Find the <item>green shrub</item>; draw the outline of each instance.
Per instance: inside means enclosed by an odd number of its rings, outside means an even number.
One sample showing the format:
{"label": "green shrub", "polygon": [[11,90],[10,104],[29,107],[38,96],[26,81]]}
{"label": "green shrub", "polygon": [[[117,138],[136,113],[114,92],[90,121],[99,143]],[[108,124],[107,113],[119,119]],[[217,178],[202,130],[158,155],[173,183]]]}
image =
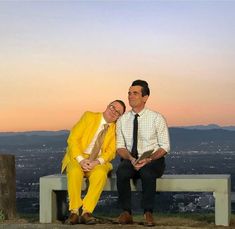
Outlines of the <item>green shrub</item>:
{"label": "green shrub", "polygon": [[0,222],[5,220],[5,215],[3,211],[1,209],[0,211]]}

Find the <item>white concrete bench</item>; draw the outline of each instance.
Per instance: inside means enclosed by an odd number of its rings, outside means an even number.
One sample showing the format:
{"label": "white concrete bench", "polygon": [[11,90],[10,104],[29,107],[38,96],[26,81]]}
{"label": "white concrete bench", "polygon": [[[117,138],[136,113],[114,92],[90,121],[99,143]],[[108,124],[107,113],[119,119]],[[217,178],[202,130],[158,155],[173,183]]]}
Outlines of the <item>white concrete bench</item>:
{"label": "white concrete bench", "polygon": [[[214,175],[165,175],[161,178],[157,179],[157,191],[163,192],[212,192],[214,196],[215,200],[215,224],[220,225],[229,226],[230,221],[231,209],[231,182],[230,175],[212,174]],[[66,175],[62,175],[53,175],[45,176],[40,178],[40,223],[50,223],[56,220],[57,212],[56,194],[55,191],[67,190],[67,179]],[[116,177],[109,177],[103,191],[116,191]],[[132,191],[137,191],[136,186],[131,182]],[[86,183],[84,178],[83,189],[86,190]]]}

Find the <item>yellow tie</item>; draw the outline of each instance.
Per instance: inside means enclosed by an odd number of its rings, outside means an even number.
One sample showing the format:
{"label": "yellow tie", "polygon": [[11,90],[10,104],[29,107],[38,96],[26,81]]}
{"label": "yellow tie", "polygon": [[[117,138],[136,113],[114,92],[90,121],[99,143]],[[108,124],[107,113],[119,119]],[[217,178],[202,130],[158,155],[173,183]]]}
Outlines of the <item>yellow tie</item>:
{"label": "yellow tie", "polygon": [[104,129],[100,131],[95,142],[95,144],[93,148],[92,149],[89,159],[92,161],[96,159],[98,155],[104,140],[104,138],[109,126],[108,124],[104,124]]}

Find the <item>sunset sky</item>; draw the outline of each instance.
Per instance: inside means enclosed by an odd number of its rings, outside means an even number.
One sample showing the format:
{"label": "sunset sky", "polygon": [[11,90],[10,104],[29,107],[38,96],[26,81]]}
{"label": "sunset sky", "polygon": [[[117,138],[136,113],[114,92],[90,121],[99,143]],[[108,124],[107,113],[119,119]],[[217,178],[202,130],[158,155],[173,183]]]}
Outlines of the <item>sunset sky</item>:
{"label": "sunset sky", "polygon": [[167,120],[169,126],[208,124],[215,123],[223,126],[235,125],[235,1],[9,1],[0,1],[0,131],[58,130],[71,128],[79,119],[85,110],[103,111],[109,102],[118,98],[125,101],[129,110],[127,94],[130,85],[134,79],[144,79],[149,83],[151,94],[146,106],[163,114]]}

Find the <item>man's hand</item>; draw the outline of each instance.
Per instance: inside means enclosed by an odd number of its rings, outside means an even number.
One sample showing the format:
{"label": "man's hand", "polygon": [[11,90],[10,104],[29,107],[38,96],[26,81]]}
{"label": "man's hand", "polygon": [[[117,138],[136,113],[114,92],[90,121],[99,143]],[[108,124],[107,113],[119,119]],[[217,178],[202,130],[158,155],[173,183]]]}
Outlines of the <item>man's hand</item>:
{"label": "man's hand", "polygon": [[138,170],[140,169],[145,165],[149,163],[153,160],[156,160],[162,157],[167,153],[164,149],[160,148],[149,157],[139,161],[134,166],[135,169]]}
{"label": "man's hand", "polygon": [[92,160],[94,161],[90,161],[90,170],[91,170],[95,167],[100,164],[99,160]]}
{"label": "man's hand", "polygon": [[131,158],[133,159],[130,159],[132,165],[135,166],[135,163],[137,159],[133,157]]}
{"label": "man's hand", "polygon": [[89,172],[91,170],[90,167],[90,160],[89,159],[85,159],[81,161],[80,164],[84,172]]}
{"label": "man's hand", "polygon": [[97,160],[90,161],[89,159],[85,159],[81,161],[80,164],[84,172],[88,172],[92,170],[93,168],[99,164],[101,163]]}
{"label": "man's hand", "polygon": [[150,158],[145,158],[145,159],[138,161],[135,165],[134,163],[134,167],[137,171],[147,164],[151,162],[153,160]]}

